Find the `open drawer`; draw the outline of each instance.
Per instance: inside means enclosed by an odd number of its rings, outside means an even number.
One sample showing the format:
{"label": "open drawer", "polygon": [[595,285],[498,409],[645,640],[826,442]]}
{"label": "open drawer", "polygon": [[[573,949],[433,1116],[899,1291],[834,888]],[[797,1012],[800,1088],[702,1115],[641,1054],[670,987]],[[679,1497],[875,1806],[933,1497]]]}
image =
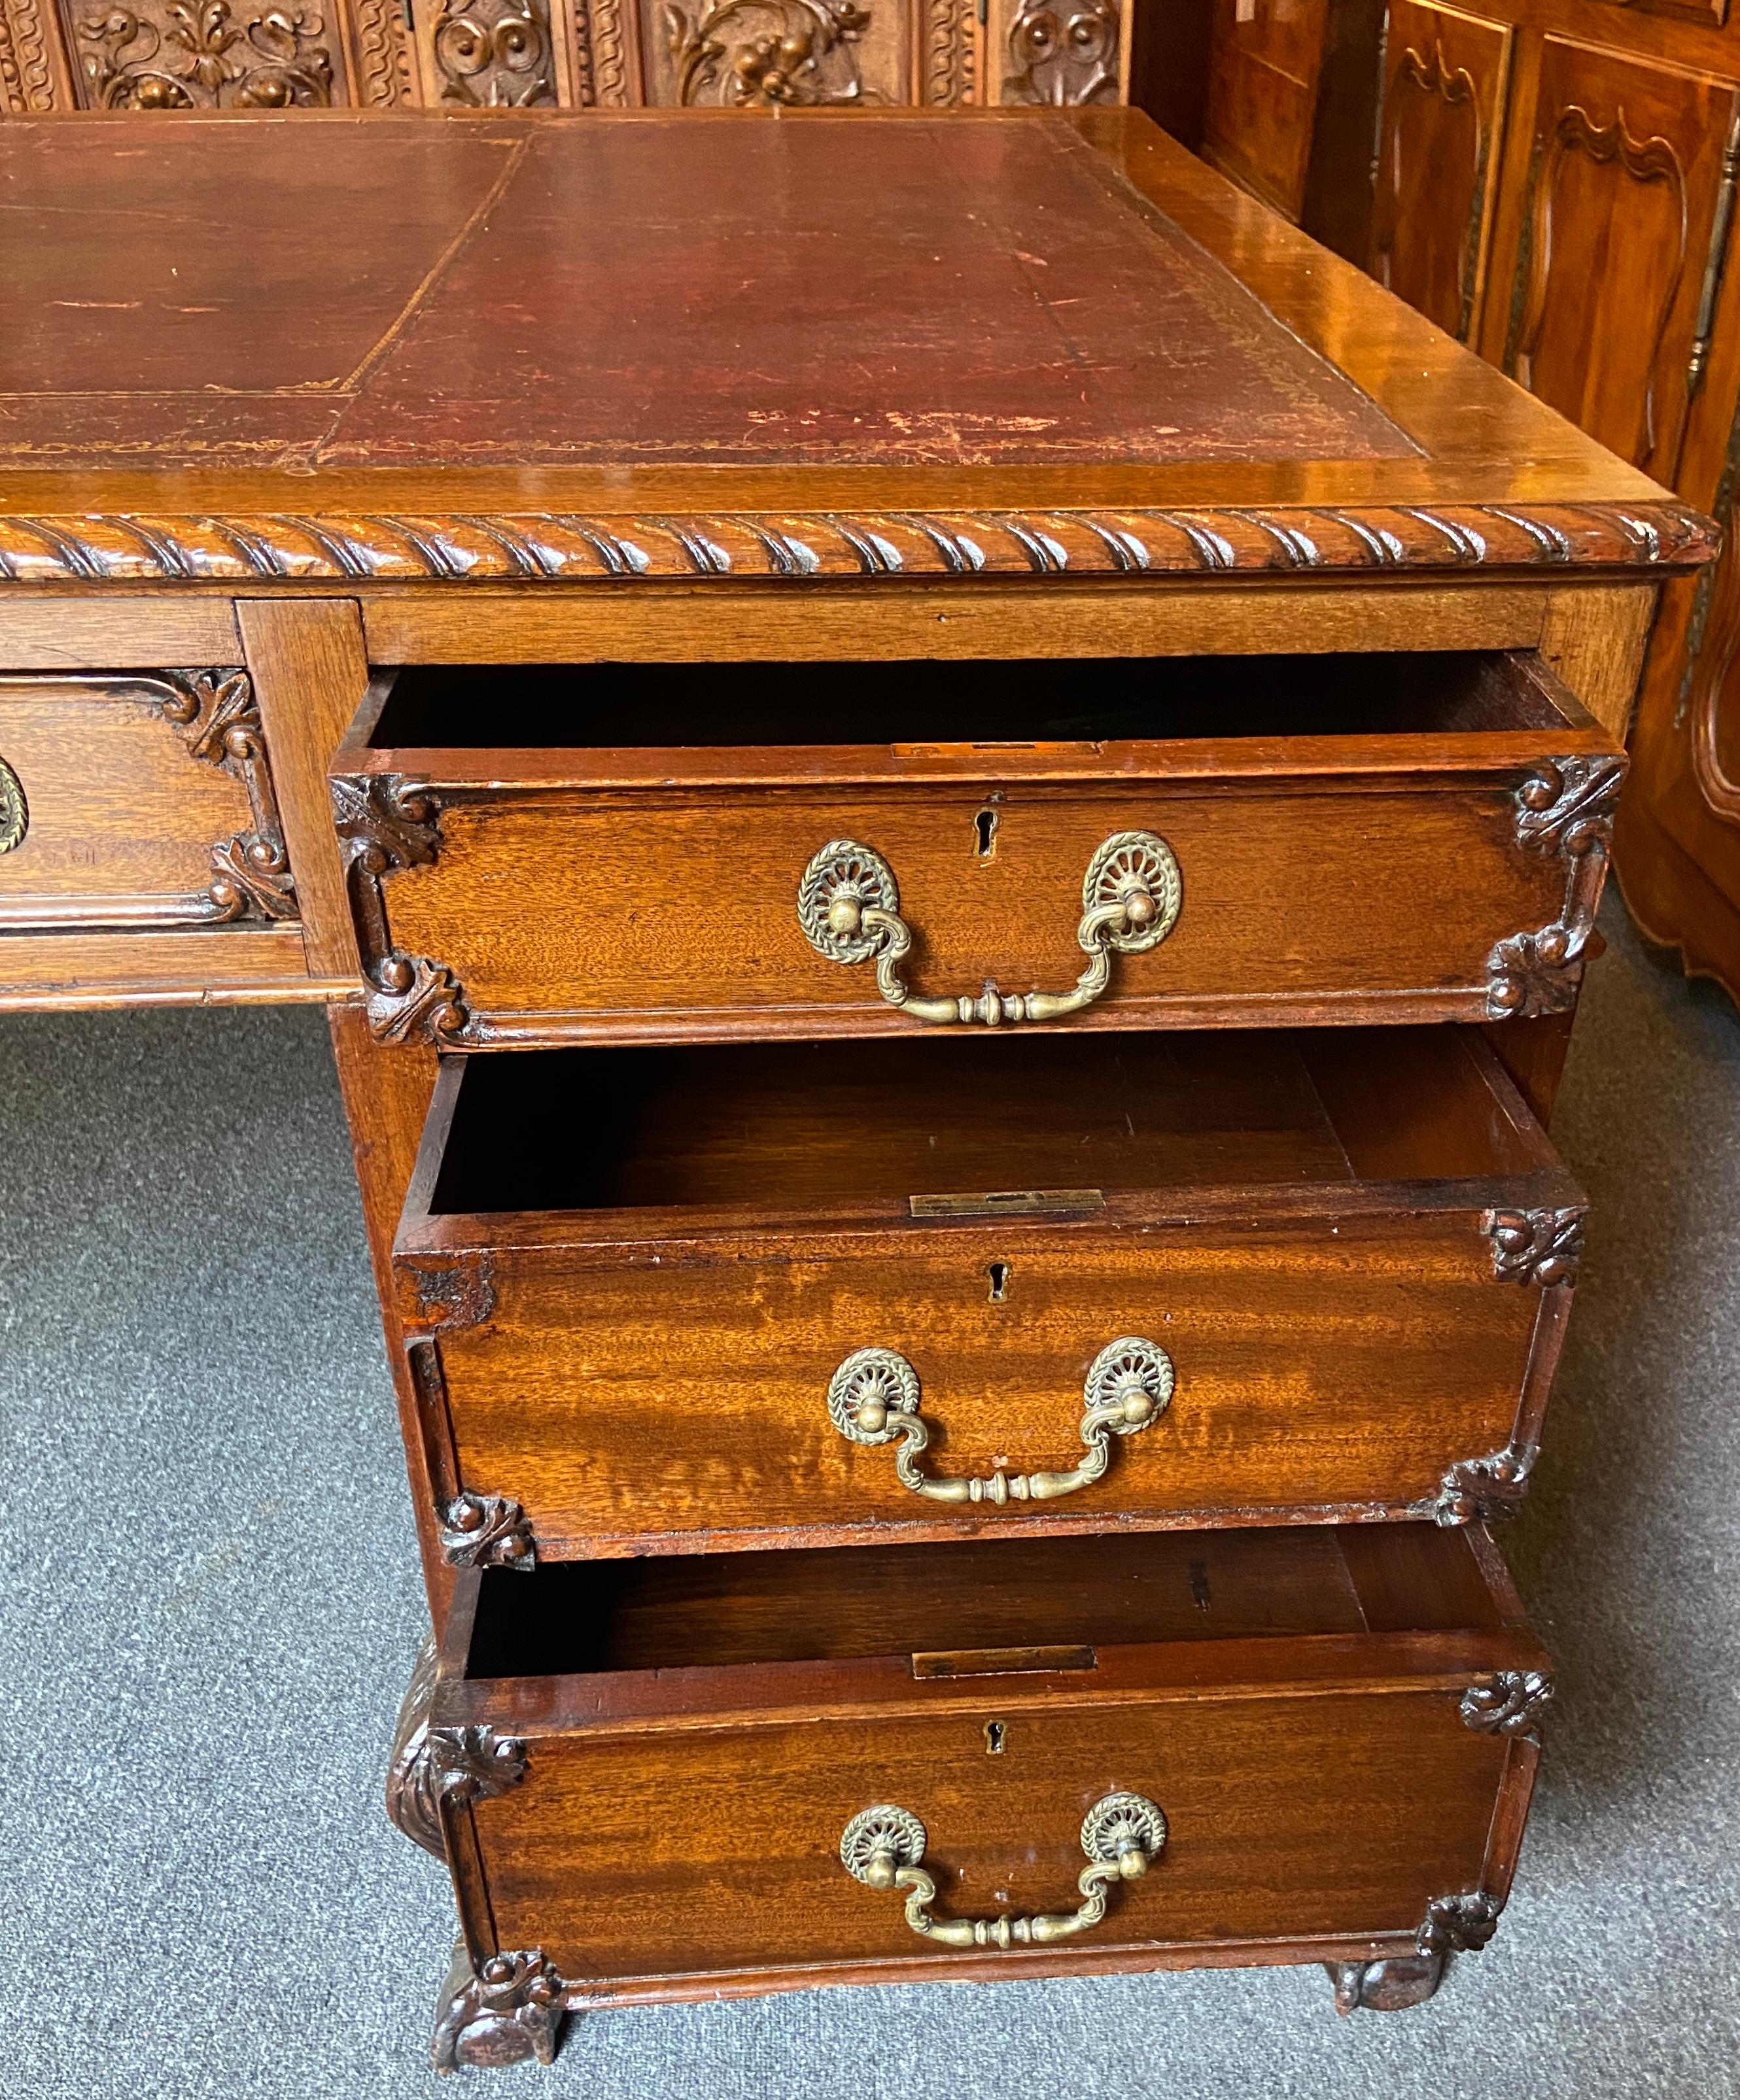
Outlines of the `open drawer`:
{"label": "open drawer", "polygon": [[[1345,2001],[1398,2004],[1429,1992],[1446,1953],[1486,1942],[1509,1889],[1535,1773],[1547,1667],[1485,1533],[1412,1526],[1049,1540],[588,1564],[461,1578],[435,1670],[421,1670],[402,1721],[388,1802],[404,1829],[451,1861],[471,1960],[502,2015],[616,2001],[709,1996],[793,1985],[1312,1961],[1336,1964]],[[481,2008],[474,1988],[445,2023],[450,2054]]]}
{"label": "open drawer", "polygon": [[408,668],[378,677],[333,764],[333,792],[378,1031],[464,1045],[873,1033],[1017,1022],[1124,1028],[1499,1017],[1566,1010],[1574,1003],[1602,878],[1623,754],[1539,660],[1523,653],[1099,661]]}
{"label": "open drawer", "polygon": [[444,1060],[392,1260],[444,1550],[457,1564],[923,1537],[1422,1515],[1450,1524],[1508,1507],[1526,1485],[1572,1295],[1584,1200],[1477,1029],[1430,1028],[921,1040],[557,1051]]}

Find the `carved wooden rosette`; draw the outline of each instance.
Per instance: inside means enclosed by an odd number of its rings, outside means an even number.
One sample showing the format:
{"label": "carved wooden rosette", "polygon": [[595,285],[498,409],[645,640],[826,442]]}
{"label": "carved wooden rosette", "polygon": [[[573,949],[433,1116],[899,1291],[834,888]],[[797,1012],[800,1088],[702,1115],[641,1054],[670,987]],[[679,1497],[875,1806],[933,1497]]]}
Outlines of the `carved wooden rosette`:
{"label": "carved wooden rosette", "polygon": [[214,845],[209,894],[214,920],[294,919],[298,909],[259,713],[249,674],[241,669],[170,671],[145,684],[146,695],[179,732],[191,757],[236,779],[246,790],[253,822],[250,829]]}
{"label": "carved wooden rosette", "polygon": [[1496,1280],[1549,1288],[1575,1285],[1581,1257],[1586,1210],[1579,1207],[1527,1211],[1491,1210],[1482,1214],[1482,1229],[1493,1242],[1494,1273]]}
{"label": "carved wooden rosette", "polygon": [[0,516],[0,584],[288,580],[629,582],[640,579],[881,578],[990,575],[1231,575],[1265,573],[1477,572],[1577,568],[1654,575],[1705,562],[1718,548],[1713,529],[1701,514],[1673,501],[1637,505],[1376,506],[1254,510],[768,514],[744,512],[685,517],[497,513],[420,516]]}
{"label": "carved wooden rosette", "polygon": [[1471,1729],[1539,1744],[1539,1724],[1543,1711],[1554,1697],[1555,1688],[1552,1679],[1544,1671],[1499,1671],[1464,1692],[1460,1705],[1460,1718]]}
{"label": "carved wooden rosette", "polygon": [[226,108],[259,109],[328,106],[347,99],[325,17],[316,10],[284,4],[234,11],[229,0],[139,0],[139,6],[98,6],[73,16],[83,105],[103,109]]}
{"label": "carved wooden rosette", "polygon": [[568,1986],[540,1949],[496,1952],[475,1968],[462,1941],[456,1944],[451,1968],[440,1997],[431,2045],[431,2059],[437,2071],[505,2068],[532,2059],[547,2066],[555,2061]]}
{"label": "carved wooden rosette", "polygon": [[1488,960],[1487,1010],[1490,1018],[1526,1017],[1569,1011],[1575,1003],[1608,863],[1614,814],[1627,769],[1625,758],[1614,755],[1561,757],[1529,777],[1517,792],[1515,832],[1517,846],[1524,851],[1557,855],[1566,865],[1566,899],[1561,919],[1545,927],[1511,937],[1495,946]]}
{"label": "carved wooden rosette", "polygon": [[439,847],[439,802],[426,784],[398,775],[369,774],[334,777],[331,783],[332,800],[364,972],[370,987],[367,1011],[372,1030],[383,1042],[427,1039],[438,1045],[461,1040],[469,1020],[460,986],[444,967],[427,958],[406,955],[395,948],[387,924],[382,880],[392,870],[433,863]]}
{"label": "carved wooden rosette", "polygon": [[1120,25],[1117,0],[1024,0],[1011,20],[1007,35],[1007,64],[1002,96],[1004,102],[1071,107],[1118,100]]}
{"label": "carved wooden rosette", "polygon": [[514,108],[555,104],[559,99],[557,62],[548,0],[436,0],[428,28],[431,99],[443,105],[463,108]]}

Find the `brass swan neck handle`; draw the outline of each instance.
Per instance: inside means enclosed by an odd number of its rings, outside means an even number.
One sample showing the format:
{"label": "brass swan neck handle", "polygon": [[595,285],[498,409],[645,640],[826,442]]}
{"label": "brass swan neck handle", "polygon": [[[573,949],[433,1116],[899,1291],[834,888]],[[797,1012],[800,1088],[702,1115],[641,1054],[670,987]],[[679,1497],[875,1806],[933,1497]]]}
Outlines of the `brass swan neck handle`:
{"label": "brass swan neck handle", "polygon": [[1165,1815],[1152,1801],[1138,1793],[1120,1790],[1103,1797],[1087,1812],[1079,1837],[1089,1863],[1077,1878],[1081,1903],[1071,1912],[947,1920],[932,1915],[937,1894],[935,1882],[922,1864],[928,1838],[923,1823],[905,1808],[885,1803],[863,1811],[847,1823],[840,1843],[840,1857],[847,1871],[866,1886],[903,1893],[906,1921],[915,1934],[950,1947],[978,1948],[1052,1943],[1098,1926],[1106,1917],[1111,1890],[1122,1882],[1142,1878],[1164,1848],[1168,1835]]}
{"label": "brass swan neck handle", "polygon": [[919,1412],[922,1392],[917,1372],[907,1358],[893,1350],[872,1347],[855,1351],[841,1363],[829,1383],[827,1405],[839,1433],[855,1443],[874,1446],[900,1440],[894,1459],[897,1479],[907,1489],[934,1501],[954,1503],[1053,1500],[1088,1486],[1102,1478],[1111,1461],[1110,1436],[1135,1434],[1156,1418],[1169,1405],[1176,1383],[1173,1365],[1165,1352],[1142,1337],[1121,1337],[1101,1349],[1085,1375],[1079,1434],[1086,1449],[1082,1460],[1070,1471],[1008,1475],[1000,1469],[987,1476],[929,1477],[919,1463],[930,1443],[930,1427]]}
{"label": "brass swan neck handle", "polygon": [[1084,882],[1076,942],[1089,959],[1070,991],[1005,995],[988,979],[979,994],[937,998],[913,993],[900,973],[912,946],[912,930],[900,914],[898,884],[890,864],[872,849],[852,840],[832,840],[813,856],[799,882],[798,921],[813,947],[828,959],[851,965],[874,957],[878,992],[888,1004],[921,1021],[940,1024],[978,1022],[988,1026],[1058,1020],[1080,1011],[1101,997],[1110,986],[1112,953],[1135,954],[1153,948],[1171,932],[1182,907],[1181,879],[1177,859],[1167,843],[1152,832],[1129,831],[1109,836],[1092,856]]}

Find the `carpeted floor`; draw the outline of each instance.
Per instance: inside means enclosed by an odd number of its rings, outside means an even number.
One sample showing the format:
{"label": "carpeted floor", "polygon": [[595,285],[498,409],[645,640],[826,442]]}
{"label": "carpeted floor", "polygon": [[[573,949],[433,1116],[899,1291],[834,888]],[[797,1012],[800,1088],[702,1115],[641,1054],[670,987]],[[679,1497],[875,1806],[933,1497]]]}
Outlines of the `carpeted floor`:
{"label": "carpeted floor", "polygon": [[[423,2049],[451,1919],[443,1873],[383,1821],[379,1770],[420,1620],[409,1515],[340,1111],[320,1016],[285,1012],[9,1018],[0,1027],[0,1396],[7,1445],[0,1479],[0,1729],[5,1776],[0,1820],[0,2094],[28,2099],[395,2100],[435,2089]],[[1320,1971],[1284,1971],[793,1996],[757,2003],[608,2014],[576,2027],[556,2070],[474,2076],[467,2089],[603,2100],[1027,2093],[1210,2096],[1722,2096],[1740,2089],[1740,1021],[1717,994],[1687,987],[1609,911],[1612,951],[1595,971],[1556,1135],[1596,1204],[1583,1287],[1530,1510],[1504,1540],[1558,1669],[1560,1696],[1518,1887],[1496,1939],[1420,2011],[1337,2022]]]}

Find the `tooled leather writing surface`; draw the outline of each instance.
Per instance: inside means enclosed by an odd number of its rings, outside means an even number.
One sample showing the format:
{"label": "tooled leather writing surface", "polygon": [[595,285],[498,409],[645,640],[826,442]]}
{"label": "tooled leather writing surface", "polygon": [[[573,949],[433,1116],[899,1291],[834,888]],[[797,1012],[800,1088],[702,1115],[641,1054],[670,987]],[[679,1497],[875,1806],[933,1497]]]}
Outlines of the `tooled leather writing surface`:
{"label": "tooled leather writing surface", "polygon": [[1221,266],[1107,171],[1075,129],[1047,119],[999,125],[916,116],[840,123],[703,121],[501,126],[407,121],[181,125],[142,147],[117,130],[16,125],[0,138],[12,317],[0,342],[0,458],[13,466],[108,465],[144,454],[156,468],[233,463],[337,467],[630,463],[1040,464],[1415,458],[1418,449],[1360,390],[1274,320]]}

